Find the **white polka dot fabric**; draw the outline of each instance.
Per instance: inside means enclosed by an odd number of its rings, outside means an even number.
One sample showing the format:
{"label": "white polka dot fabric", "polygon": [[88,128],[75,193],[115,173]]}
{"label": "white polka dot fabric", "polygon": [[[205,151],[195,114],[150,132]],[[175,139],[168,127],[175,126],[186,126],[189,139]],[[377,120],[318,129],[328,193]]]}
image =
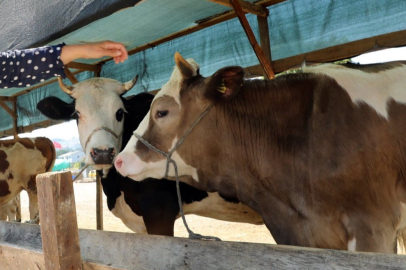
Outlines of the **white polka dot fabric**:
{"label": "white polka dot fabric", "polygon": [[23,87],[27,87],[46,80],[55,76],[60,76],[65,78],[65,74],[63,68],[63,63],[59,61],[60,57],[61,49],[65,44],[63,43],[55,46],[48,46],[24,50],[14,50],[0,53],[0,88]]}

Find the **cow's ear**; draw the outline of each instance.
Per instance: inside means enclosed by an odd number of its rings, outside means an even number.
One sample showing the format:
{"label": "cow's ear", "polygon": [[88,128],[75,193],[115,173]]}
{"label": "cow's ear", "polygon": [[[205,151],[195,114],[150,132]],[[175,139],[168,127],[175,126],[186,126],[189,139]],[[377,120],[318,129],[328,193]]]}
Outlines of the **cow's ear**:
{"label": "cow's ear", "polygon": [[37,105],[37,109],[43,114],[47,117],[54,120],[69,120],[74,119],[74,116],[73,116],[75,109],[74,103],[67,103],[56,97],[53,96],[42,99]]}
{"label": "cow's ear", "polygon": [[191,65],[181,56],[179,52],[176,52],[174,56],[175,62],[181,74],[183,79],[189,79],[193,77],[195,72],[195,71]]}
{"label": "cow's ear", "polygon": [[236,66],[231,66],[219,70],[209,78],[207,83],[204,95],[208,99],[214,102],[222,102],[230,100],[234,98],[239,92],[242,86],[244,78],[244,72],[242,67]]}

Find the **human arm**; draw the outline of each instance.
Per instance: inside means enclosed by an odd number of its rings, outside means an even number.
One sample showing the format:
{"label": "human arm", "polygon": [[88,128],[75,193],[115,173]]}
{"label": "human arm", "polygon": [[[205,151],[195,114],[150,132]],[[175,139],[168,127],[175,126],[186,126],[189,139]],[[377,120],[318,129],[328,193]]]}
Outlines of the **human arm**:
{"label": "human arm", "polygon": [[65,65],[74,60],[80,58],[88,59],[93,58],[100,58],[106,56],[114,57],[113,58],[116,64],[124,62],[128,57],[127,51],[122,43],[120,43],[109,41],[102,41],[102,42],[71,45],[63,46],[61,54],[61,60]]}
{"label": "human arm", "polygon": [[28,87],[32,85],[46,80],[55,76],[60,76],[65,78],[64,65],[78,58],[99,58],[105,56],[111,56],[116,63],[123,62],[128,58],[128,54],[123,44],[110,41],[102,41],[102,42],[71,45],[59,44],[60,45],[42,47],[24,50],[14,50],[0,53],[0,88],[21,87]]}

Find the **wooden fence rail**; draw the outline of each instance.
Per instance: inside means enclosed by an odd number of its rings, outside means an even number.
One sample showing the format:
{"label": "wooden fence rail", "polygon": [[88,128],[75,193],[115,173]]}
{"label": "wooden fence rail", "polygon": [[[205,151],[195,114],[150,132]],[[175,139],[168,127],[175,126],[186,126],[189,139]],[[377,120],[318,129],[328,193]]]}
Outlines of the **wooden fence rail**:
{"label": "wooden fence rail", "polygon": [[[111,232],[91,230],[79,230],[80,253],[82,262],[81,268],[87,270],[149,269],[324,269],[333,269],[337,270],[360,269],[376,270],[389,269],[406,269],[406,256],[342,251],[249,243],[231,242],[214,242],[172,237],[156,236],[129,233]],[[48,269],[44,257],[40,226],[0,221],[0,270],[17,270],[24,269],[43,270]],[[62,184],[58,187],[54,180],[49,180],[49,185],[53,185],[55,191],[60,193],[55,195],[56,199],[52,200],[54,205],[64,201],[61,197],[65,194],[71,199],[70,188]],[[63,235],[64,231],[59,231],[59,235],[48,235],[48,238],[56,237],[60,239],[68,239],[70,235]],[[53,229],[46,232],[48,234],[56,233]],[[64,269],[57,266],[51,269]],[[58,226],[54,224],[47,224],[47,226]],[[68,218],[63,222],[71,222]],[[65,203],[62,207],[69,207]],[[52,208],[61,210],[57,206]]]}

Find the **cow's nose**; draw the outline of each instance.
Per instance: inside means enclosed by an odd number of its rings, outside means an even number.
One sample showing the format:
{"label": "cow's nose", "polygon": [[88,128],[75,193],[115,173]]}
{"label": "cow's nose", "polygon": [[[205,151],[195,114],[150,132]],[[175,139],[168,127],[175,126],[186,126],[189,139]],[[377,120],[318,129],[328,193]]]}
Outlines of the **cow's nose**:
{"label": "cow's nose", "polygon": [[115,155],[115,151],[114,148],[103,149],[93,148],[92,148],[90,152],[92,160],[93,160],[95,164],[112,164]]}
{"label": "cow's nose", "polygon": [[115,161],[115,165],[116,169],[121,169],[122,165],[123,165],[123,161],[121,157],[117,157]]}

